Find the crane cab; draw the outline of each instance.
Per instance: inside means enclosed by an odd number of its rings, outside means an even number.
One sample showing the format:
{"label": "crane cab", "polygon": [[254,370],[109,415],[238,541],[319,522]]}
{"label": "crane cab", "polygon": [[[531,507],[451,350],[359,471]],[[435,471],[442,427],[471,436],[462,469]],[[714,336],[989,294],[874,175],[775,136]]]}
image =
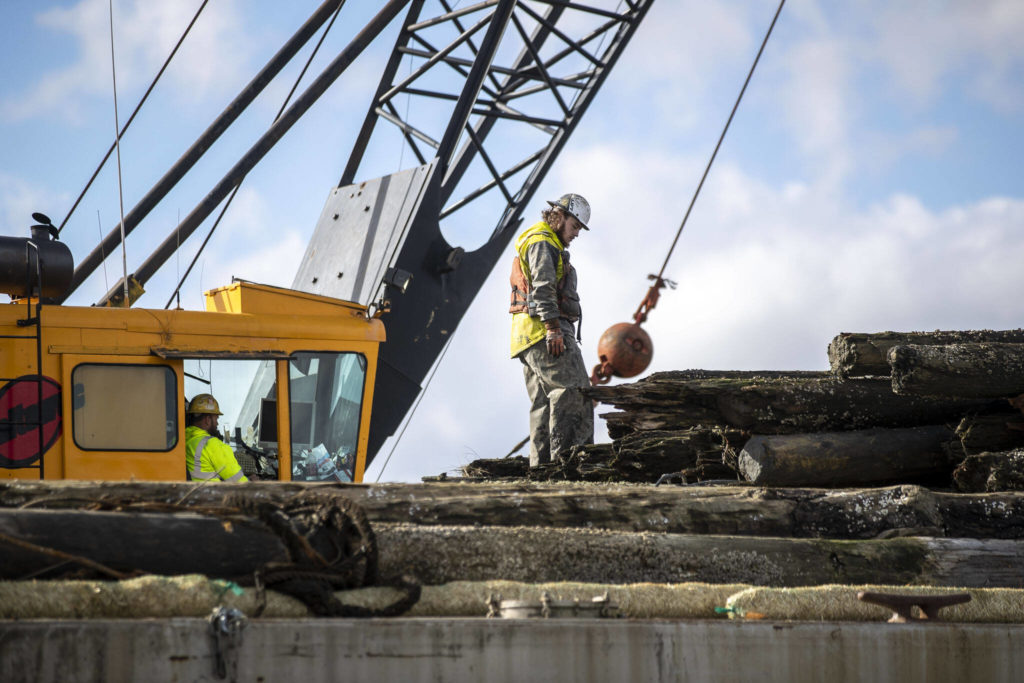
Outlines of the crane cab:
{"label": "crane cab", "polygon": [[185,452],[186,403],[196,393],[213,393],[221,408],[220,429],[249,478],[289,481],[362,481],[365,466],[369,425],[379,346],[385,339],[384,325],[361,305],[288,289],[240,281],[206,293],[206,311],[40,305],[34,299],[0,307],[0,478],[180,481],[186,479]]}

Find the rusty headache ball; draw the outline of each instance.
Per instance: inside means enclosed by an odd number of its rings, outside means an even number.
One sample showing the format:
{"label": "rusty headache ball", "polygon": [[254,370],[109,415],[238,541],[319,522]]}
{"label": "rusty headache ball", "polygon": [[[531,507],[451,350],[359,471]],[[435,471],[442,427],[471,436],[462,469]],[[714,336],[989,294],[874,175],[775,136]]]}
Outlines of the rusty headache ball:
{"label": "rusty headache ball", "polygon": [[598,343],[598,355],[603,367],[616,376],[624,378],[634,377],[644,371],[650,364],[653,353],[653,346],[650,336],[636,323],[618,323],[605,330]]}

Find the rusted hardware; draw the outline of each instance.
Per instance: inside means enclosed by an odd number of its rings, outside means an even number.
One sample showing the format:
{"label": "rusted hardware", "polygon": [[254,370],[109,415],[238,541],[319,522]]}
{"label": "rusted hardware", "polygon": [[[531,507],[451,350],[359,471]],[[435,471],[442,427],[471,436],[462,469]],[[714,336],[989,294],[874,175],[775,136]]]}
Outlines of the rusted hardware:
{"label": "rusted hardware", "polygon": [[592,385],[606,384],[612,376],[632,377],[644,371],[650,363],[653,353],[653,346],[650,336],[636,323],[619,323],[608,328],[601,337],[598,343],[598,351],[600,363],[593,368],[591,378]]}
{"label": "rusted hardware", "polygon": [[243,629],[249,624],[246,616],[237,608],[215,607],[208,620],[210,625],[210,633],[214,641],[215,673],[218,679],[226,679],[230,676],[231,680],[235,680],[237,671],[238,650],[241,644]]}
{"label": "rusted hardware", "polygon": [[[945,595],[904,595],[890,594],[862,591],[857,594],[858,599],[864,602],[878,605],[893,610],[893,616],[889,619],[889,623],[905,623],[917,621],[939,621],[939,610],[945,607],[968,602],[972,599],[969,593],[961,593]],[[914,616],[913,611],[914,606],[920,610],[921,616]]]}
{"label": "rusted hardware", "polygon": [[651,274],[647,277],[655,283],[650,287],[633,317],[634,323],[619,323],[607,329],[601,337],[598,343],[599,364],[594,367],[590,378],[592,385],[606,384],[614,376],[627,378],[638,375],[649,366],[653,352],[653,345],[649,335],[639,326],[647,320],[648,314],[656,305],[660,297],[660,290],[666,287],[674,289],[677,284],[673,281]]}
{"label": "rusted hardware", "polygon": [[667,286],[671,289],[675,289],[677,283],[650,273],[647,278],[655,282],[649,289],[634,315],[633,319],[638,326],[647,320],[647,314],[655,307],[660,297],[660,290]]}

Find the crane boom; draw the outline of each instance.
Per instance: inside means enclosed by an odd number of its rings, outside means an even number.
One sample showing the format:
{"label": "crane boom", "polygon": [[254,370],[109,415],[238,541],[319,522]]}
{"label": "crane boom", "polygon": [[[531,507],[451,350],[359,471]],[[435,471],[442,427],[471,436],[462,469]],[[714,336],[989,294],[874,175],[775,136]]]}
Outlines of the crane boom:
{"label": "crane boom", "polygon": [[[371,460],[386,438],[394,433],[420,392],[425,378],[514,233],[524,210],[646,14],[653,0],[623,0],[612,10],[612,0],[536,0],[485,0],[455,10],[447,0],[390,0],[279,118],[128,279],[143,286],[228,194],[371,43],[405,11],[396,40],[336,188],[331,194],[295,280],[295,288],[312,293],[345,297],[368,304],[386,295],[392,306],[387,318],[388,340],[381,355],[368,456]],[[374,186],[375,196],[394,210],[366,211],[340,233],[334,203],[362,196],[367,184],[354,181],[374,157],[379,141],[397,130],[420,166],[387,176]],[[211,127],[218,135],[265,84],[264,72],[279,71],[286,53],[293,53],[340,3],[327,0]],[[201,139],[127,216],[133,227],[154,207],[215,140]],[[358,288],[335,267],[352,253],[375,254],[374,266],[364,263]],[[401,293],[381,282],[379,272],[411,274],[412,284]],[[74,273],[74,288],[83,282],[103,259],[90,256]],[[110,255],[117,243],[115,228],[96,252]],[[99,303],[117,305],[118,282]],[[336,277],[321,277],[313,271],[337,270]],[[463,227],[482,223],[486,234]],[[399,66],[408,62],[409,74],[399,75]],[[403,186],[406,197],[395,194]]]}

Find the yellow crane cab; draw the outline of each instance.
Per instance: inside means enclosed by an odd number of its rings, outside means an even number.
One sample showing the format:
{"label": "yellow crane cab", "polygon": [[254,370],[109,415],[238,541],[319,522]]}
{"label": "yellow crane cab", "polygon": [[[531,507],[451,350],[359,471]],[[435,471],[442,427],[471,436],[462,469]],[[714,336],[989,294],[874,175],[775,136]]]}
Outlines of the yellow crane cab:
{"label": "yellow crane cab", "polygon": [[361,481],[364,473],[372,399],[379,347],[386,337],[381,321],[353,302],[237,280],[230,285],[205,293],[206,311],[40,305],[37,298],[15,300],[0,309],[0,478],[185,481],[186,477],[186,402],[198,393],[212,393],[221,407],[220,430],[249,478],[288,481]]}

